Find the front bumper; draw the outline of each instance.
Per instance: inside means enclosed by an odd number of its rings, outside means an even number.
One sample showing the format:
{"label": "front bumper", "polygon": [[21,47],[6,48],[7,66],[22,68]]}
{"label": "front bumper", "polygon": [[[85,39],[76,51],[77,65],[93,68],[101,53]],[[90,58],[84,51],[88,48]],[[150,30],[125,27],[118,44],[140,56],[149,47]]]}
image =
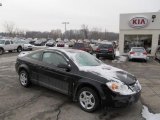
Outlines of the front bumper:
{"label": "front bumper", "polygon": [[134,94],[128,95],[122,95],[115,93],[114,93],[108,89],[107,89],[103,92],[105,92],[105,96],[103,100],[102,98],[102,105],[104,106],[117,108],[124,107],[131,105],[137,102],[139,99],[141,95],[141,91],[138,92]]}

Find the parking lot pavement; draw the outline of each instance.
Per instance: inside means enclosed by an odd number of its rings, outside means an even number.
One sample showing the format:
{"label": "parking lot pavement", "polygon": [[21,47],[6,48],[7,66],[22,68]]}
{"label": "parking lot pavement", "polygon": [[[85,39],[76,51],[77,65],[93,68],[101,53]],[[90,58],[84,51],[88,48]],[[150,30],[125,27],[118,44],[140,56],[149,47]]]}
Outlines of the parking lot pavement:
{"label": "parking lot pavement", "polygon": [[143,120],[141,115],[142,109],[143,104],[149,107],[149,110],[154,113],[160,112],[160,108],[158,108],[160,105],[160,76],[159,72],[160,66],[152,61],[147,62],[149,63],[135,62],[129,62],[125,61],[121,62],[114,62],[110,60],[102,60],[106,63],[123,69],[135,74],[138,78],[142,85],[142,96],[140,100],[135,104],[126,108],[117,109],[99,110],[94,113],[87,113],[81,110],[77,104],[73,102],[66,96],[57,92],[53,91],[34,85],[29,88],[25,88],[21,86],[18,80],[18,76],[14,68],[16,58],[18,54],[16,53],[7,53],[0,56],[0,120],[59,120],[111,120],[109,119],[116,120]]}

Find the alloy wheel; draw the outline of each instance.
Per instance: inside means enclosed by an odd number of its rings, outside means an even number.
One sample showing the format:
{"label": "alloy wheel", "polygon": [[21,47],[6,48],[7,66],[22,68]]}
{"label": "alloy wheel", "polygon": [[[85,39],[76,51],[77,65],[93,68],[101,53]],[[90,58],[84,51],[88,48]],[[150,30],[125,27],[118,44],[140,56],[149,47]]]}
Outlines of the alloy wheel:
{"label": "alloy wheel", "polygon": [[79,101],[82,107],[88,110],[93,109],[95,105],[95,99],[92,93],[88,91],[83,91],[80,95],[79,97]]}

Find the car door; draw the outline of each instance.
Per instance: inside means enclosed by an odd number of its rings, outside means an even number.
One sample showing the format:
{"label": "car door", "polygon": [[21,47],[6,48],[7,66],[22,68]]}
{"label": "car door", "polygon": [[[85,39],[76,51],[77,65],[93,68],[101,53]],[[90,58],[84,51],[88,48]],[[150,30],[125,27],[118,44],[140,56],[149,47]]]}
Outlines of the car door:
{"label": "car door", "polygon": [[38,82],[38,74],[39,70],[38,72],[39,65],[41,65],[41,61],[42,53],[44,52],[40,51],[37,51],[39,52],[35,52],[29,55],[26,59],[27,59],[26,62],[26,63],[30,70],[30,77],[31,81],[37,84]]}
{"label": "car door", "polygon": [[41,84],[42,85],[50,88],[65,94],[69,94],[69,88],[71,81],[72,78],[71,77],[65,69],[61,68],[58,67],[59,64],[62,63],[67,65],[68,63],[66,59],[62,54],[55,52],[44,52],[42,58],[42,63],[39,67],[39,84]]}
{"label": "car door", "polygon": [[10,41],[8,40],[5,41],[5,47],[4,45],[5,50],[10,50],[11,49],[10,46]]}

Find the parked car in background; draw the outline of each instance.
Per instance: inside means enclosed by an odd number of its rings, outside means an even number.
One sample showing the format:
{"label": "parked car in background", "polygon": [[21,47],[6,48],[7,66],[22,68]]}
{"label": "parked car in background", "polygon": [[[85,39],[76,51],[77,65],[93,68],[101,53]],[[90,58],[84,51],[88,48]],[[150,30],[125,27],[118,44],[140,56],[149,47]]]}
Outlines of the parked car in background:
{"label": "parked car in background", "polygon": [[87,52],[91,54],[93,54],[93,50],[91,46],[89,46],[91,45],[85,42],[80,43],[82,42],[78,43],[75,43],[72,48],[75,49],[82,50]]}
{"label": "parked car in background", "polygon": [[155,53],[155,59],[159,60],[160,63],[160,46],[158,46]]}
{"label": "parked car in background", "polygon": [[35,47],[36,46],[43,46],[44,45],[44,41],[41,39],[37,40],[34,42]]}
{"label": "parked car in background", "polygon": [[21,44],[16,44],[10,39],[0,39],[0,55],[4,53],[6,51],[12,52],[12,51],[16,50],[17,52],[21,52],[23,49]]}
{"label": "parked car in background", "polygon": [[59,47],[65,47],[65,42],[63,41],[59,41],[56,46]]}
{"label": "parked car in background", "polygon": [[90,44],[94,52],[96,52],[97,49],[100,43],[96,42],[94,44]]}
{"label": "parked car in background", "polygon": [[22,40],[18,40],[13,42],[16,44],[21,44],[22,45],[22,49],[25,50],[32,50],[33,48],[33,46],[29,43],[27,42],[29,41]]}
{"label": "parked car in background", "polygon": [[146,63],[147,61],[147,53],[145,49],[146,48],[140,47],[131,47],[131,50],[128,52],[128,56],[129,60],[137,59],[141,59],[145,61]]}
{"label": "parked car in background", "polygon": [[56,42],[55,40],[48,40],[46,44],[46,46],[53,47],[55,46]]}
{"label": "parked car in background", "polygon": [[102,57],[110,57],[111,59],[115,59],[115,54],[114,45],[113,47],[112,43],[108,42],[109,43],[105,42],[106,43],[101,42],[98,46],[96,50],[96,56],[97,58]]}
{"label": "parked car in background", "polygon": [[48,49],[45,49],[32,52],[21,57],[18,57],[15,66],[16,70],[19,75],[19,80],[22,86],[27,87],[32,83],[34,83],[54,90],[67,95],[71,97],[73,101],[78,101],[79,105],[83,110],[88,112],[92,112],[96,110],[101,107],[125,107],[132,104],[137,102],[140,97],[141,91],[141,86],[139,82],[135,76],[123,70],[105,64],[92,55],[86,52],[79,50],[69,49],[52,48]]}
{"label": "parked car in background", "polygon": [[68,43],[68,47],[73,47],[74,43],[75,42],[69,41]]}

